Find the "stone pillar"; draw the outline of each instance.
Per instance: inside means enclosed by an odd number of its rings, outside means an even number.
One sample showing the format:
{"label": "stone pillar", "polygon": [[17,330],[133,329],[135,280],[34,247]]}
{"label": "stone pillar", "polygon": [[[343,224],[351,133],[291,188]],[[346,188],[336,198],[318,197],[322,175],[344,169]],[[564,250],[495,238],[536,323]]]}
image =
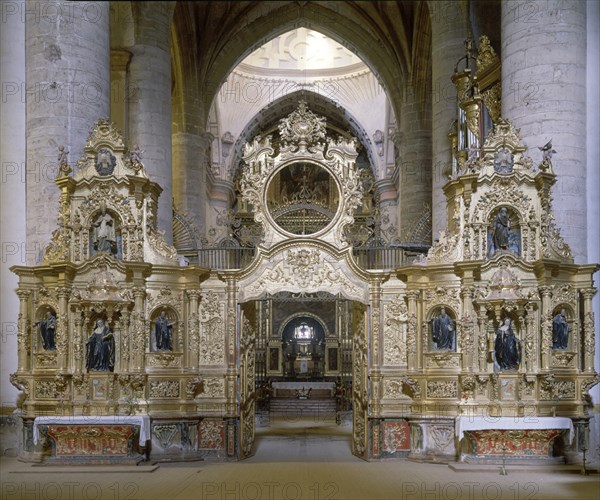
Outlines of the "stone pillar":
{"label": "stone pillar", "polygon": [[[432,173],[430,168],[432,155],[431,138],[431,94],[426,91],[424,100],[419,98],[417,90],[409,86],[405,89],[401,108],[399,141],[400,211],[401,236],[402,242],[409,242],[411,233],[422,215],[425,207],[431,205],[432,197],[431,185]],[[419,241],[428,245],[431,241]]]}
{"label": "stone pillar", "polygon": [[542,161],[542,153],[536,148],[550,141],[557,153],[552,164],[558,177],[554,192],[554,213],[562,235],[571,247],[576,261],[584,262],[587,256],[586,171],[586,1],[566,2],[560,0],[533,0],[526,2],[502,1],[502,115],[521,130],[521,136],[535,164]]}
{"label": "stone pillar", "polygon": [[174,5],[163,2],[137,2],[132,4],[134,19],[136,26],[136,44],[129,48],[132,56],[129,66],[129,90],[128,94],[129,108],[129,142],[131,146],[137,145],[144,151],[143,162],[150,179],[160,184],[163,190],[159,198],[158,219],[158,229],[165,232],[166,242],[172,243],[172,172],[171,119],[171,70],[170,47],[170,28]]}
{"label": "stone pillar", "polygon": [[452,158],[451,145],[448,135],[452,123],[458,115],[457,107],[456,90],[451,80],[457,61],[466,54],[464,43],[467,37],[462,4],[455,1],[435,1],[429,2],[432,27],[432,164],[432,212],[433,240],[437,240],[439,231],[445,230],[447,225],[446,212],[446,200],[442,188],[447,181],[443,174],[444,170],[451,165]]}
{"label": "stone pillar", "polygon": [[28,249],[26,239],[26,197],[25,184],[26,138],[25,73],[25,24],[21,16],[25,8],[25,0],[19,0],[2,3],[3,18],[0,33],[0,78],[2,82],[2,102],[0,106],[0,157],[2,176],[0,184],[0,210],[3,215],[0,232],[2,263],[0,267],[0,309],[2,313],[1,331],[2,343],[0,363],[0,400],[1,404],[9,406],[11,412],[16,406],[18,391],[8,382],[11,373],[17,371],[18,359],[14,355],[17,350],[19,299],[13,291],[18,287],[19,277],[8,269],[14,265],[25,265]]}
{"label": "stone pillar", "polygon": [[128,142],[129,123],[128,108],[127,104],[129,95],[131,89],[128,84],[127,69],[132,54],[129,51],[121,49],[112,49],[110,53],[110,75],[111,79],[110,92],[110,119],[117,127],[122,132],[125,143],[132,147]]}
{"label": "stone pillar", "polygon": [[25,17],[26,31],[26,53],[27,67],[25,93],[27,112],[27,166],[26,170],[27,206],[27,245],[39,250],[36,256],[28,259],[29,265],[41,261],[43,247],[49,242],[52,232],[57,226],[56,220],[59,192],[54,183],[57,165],[57,147],[62,145],[70,152],[69,161],[73,165],[81,155],[90,130],[98,118],[109,117],[110,81],[109,18],[109,4],[105,2],[74,2],[59,0],[49,3],[33,0],[28,0],[25,6],[28,13]]}
{"label": "stone pillar", "polygon": [[194,224],[201,235],[205,235],[207,201],[206,196],[206,189],[207,169],[210,169],[209,153],[213,137],[210,133],[199,135],[182,132],[173,134],[172,144],[173,150],[173,199],[176,208],[186,213],[189,218]]}

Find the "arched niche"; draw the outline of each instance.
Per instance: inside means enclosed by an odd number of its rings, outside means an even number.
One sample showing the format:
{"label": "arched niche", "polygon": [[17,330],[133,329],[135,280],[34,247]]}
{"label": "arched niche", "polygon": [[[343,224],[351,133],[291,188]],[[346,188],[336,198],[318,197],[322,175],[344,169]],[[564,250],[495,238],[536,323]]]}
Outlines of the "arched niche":
{"label": "arched niche", "polygon": [[302,377],[323,376],[325,372],[325,338],[327,334],[327,328],[325,322],[315,315],[308,312],[301,312],[285,319],[280,329],[280,336],[282,343],[283,366],[284,374],[291,377]]}
{"label": "arched niche", "polygon": [[91,257],[97,254],[107,254],[120,260],[123,260],[122,233],[122,221],[120,216],[112,210],[104,207],[92,212],[88,222],[89,232],[89,256]]}
{"label": "arched niche", "polygon": [[56,331],[58,319],[55,307],[47,304],[41,304],[35,312],[33,325],[34,329],[33,333],[33,348],[34,352],[42,352],[47,351],[56,352]]}
{"label": "arched niche", "polygon": [[573,308],[569,304],[561,303],[555,306],[552,312],[552,348],[556,351],[569,351],[573,350],[575,337],[577,334],[576,322],[577,323]]}
{"label": "arched niche", "polygon": [[150,317],[149,348],[150,352],[167,352],[178,351],[179,341],[179,334],[178,329],[179,321],[179,317],[176,310],[172,307],[168,305],[159,305],[150,312]]}
{"label": "arched niche", "polygon": [[99,373],[118,372],[120,367],[121,362],[120,341],[119,343],[120,332],[116,331],[120,323],[121,314],[117,310],[110,313],[105,310],[96,310],[92,309],[88,321],[84,323],[85,327],[84,332],[85,348],[83,361],[85,370],[89,373]]}
{"label": "arched niche", "polygon": [[[428,351],[438,351],[442,350],[456,352],[457,340],[457,312],[451,307],[444,304],[438,304],[430,309],[426,315],[428,328],[427,347]],[[442,309],[448,319],[443,318]],[[447,335],[447,339],[443,338]]]}

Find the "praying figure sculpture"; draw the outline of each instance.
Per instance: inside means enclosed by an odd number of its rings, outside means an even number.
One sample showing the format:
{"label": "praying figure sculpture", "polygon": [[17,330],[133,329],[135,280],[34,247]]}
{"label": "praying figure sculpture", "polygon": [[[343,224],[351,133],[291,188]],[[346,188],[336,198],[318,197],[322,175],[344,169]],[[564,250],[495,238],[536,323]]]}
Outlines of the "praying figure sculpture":
{"label": "praying figure sculpture", "polygon": [[553,319],[552,327],[553,333],[553,349],[567,349],[568,345],[568,334],[569,328],[564,307]]}
{"label": "praying figure sculpture", "polygon": [[163,310],[160,315],[155,322],[155,332],[156,344],[157,350],[168,351],[173,351],[172,342],[172,337],[173,323],[169,322],[165,311]]}
{"label": "praying figure sculpture", "polygon": [[109,327],[101,317],[96,320],[96,326],[91,335],[86,343],[86,368],[90,371],[114,371],[115,347],[114,337]]}
{"label": "praying figure sculpture", "polygon": [[454,346],[455,330],[454,323],[450,316],[447,315],[445,308],[441,308],[440,314],[433,319],[432,326],[432,339],[435,344],[436,342],[437,349],[442,350],[453,350]]}
{"label": "praying figure sculpture", "polygon": [[504,321],[504,324],[496,331],[496,335],[494,347],[495,357],[496,362],[500,368],[500,370],[515,370],[520,362],[521,352],[519,340],[516,336],[512,328],[512,319],[507,317]]}

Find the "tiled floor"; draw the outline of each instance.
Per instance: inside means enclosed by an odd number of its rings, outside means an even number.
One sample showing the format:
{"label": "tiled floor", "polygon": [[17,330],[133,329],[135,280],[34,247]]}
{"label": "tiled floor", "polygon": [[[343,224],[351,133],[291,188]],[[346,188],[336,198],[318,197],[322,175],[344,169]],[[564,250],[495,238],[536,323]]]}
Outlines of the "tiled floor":
{"label": "tiled floor", "polygon": [[365,462],[352,456],[350,449],[350,423],[339,426],[325,418],[279,417],[260,421],[257,427],[255,455],[245,461],[228,463],[202,462],[163,464],[152,472],[142,472],[143,468],[108,468],[88,469],[65,468],[63,472],[50,472],[6,458],[0,459],[1,499],[38,500],[64,499],[125,500],[277,500],[281,499],[308,500],[342,499],[473,500],[478,499],[501,500],[549,500],[553,499],[600,500],[600,477],[584,476],[571,472],[556,473],[533,468],[528,472],[522,467],[508,466],[508,475],[500,476],[498,467],[485,471],[464,470],[455,472],[445,465],[419,464],[404,460]]}

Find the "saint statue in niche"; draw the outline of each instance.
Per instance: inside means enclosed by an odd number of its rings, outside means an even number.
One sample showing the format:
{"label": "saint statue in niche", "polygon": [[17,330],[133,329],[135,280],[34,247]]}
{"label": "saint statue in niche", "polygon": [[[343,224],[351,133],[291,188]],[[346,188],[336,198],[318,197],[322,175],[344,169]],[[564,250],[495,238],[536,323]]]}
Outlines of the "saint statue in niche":
{"label": "saint statue in niche", "polygon": [[155,334],[156,344],[157,350],[168,351],[173,351],[172,343],[172,339],[173,323],[169,321],[165,311],[163,310],[160,315],[155,322]]}
{"label": "saint statue in niche", "polygon": [[432,320],[432,339],[439,350],[454,350],[455,328],[453,320],[447,314],[445,308],[442,307],[439,315]]}
{"label": "saint statue in niche", "polygon": [[86,343],[86,366],[89,371],[114,371],[115,347],[114,337],[109,327],[101,317],[96,320],[96,326],[91,335]]}
{"label": "saint statue in niche", "polygon": [[109,253],[113,256],[117,256],[117,244],[115,228],[115,223],[111,215],[107,213],[103,207],[101,215],[97,218],[93,224],[93,249],[97,252],[104,252]]}
{"label": "saint statue in niche", "polygon": [[52,311],[48,310],[46,314],[46,318],[36,323],[39,327],[41,337],[43,342],[43,346],[44,350],[55,351],[56,349],[55,341],[56,323],[57,320],[55,316]]}
{"label": "saint statue in niche", "polygon": [[552,329],[553,327],[553,349],[567,349],[568,345],[568,334],[569,326],[567,321],[565,309],[561,308],[560,313],[553,318]]}
{"label": "saint statue in niche", "polygon": [[494,218],[491,229],[488,235],[488,257],[492,257],[499,252],[510,252],[516,255],[520,255],[520,231],[519,227],[513,228],[511,222],[511,218],[509,211],[506,207],[502,207]]}
{"label": "saint statue in niche", "polygon": [[512,319],[508,317],[504,319],[504,324],[497,329],[494,348],[496,362],[500,368],[500,370],[515,370],[520,362],[521,352],[519,339],[516,336],[512,328]]}
{"label": "saint statue in niche", "polygon": [[508,250],[509,246],[509,241],[510,221],[506,207],[502,207],[493,222],[493,233],[492,238],[495,250],[495,252],[502,250]]}

